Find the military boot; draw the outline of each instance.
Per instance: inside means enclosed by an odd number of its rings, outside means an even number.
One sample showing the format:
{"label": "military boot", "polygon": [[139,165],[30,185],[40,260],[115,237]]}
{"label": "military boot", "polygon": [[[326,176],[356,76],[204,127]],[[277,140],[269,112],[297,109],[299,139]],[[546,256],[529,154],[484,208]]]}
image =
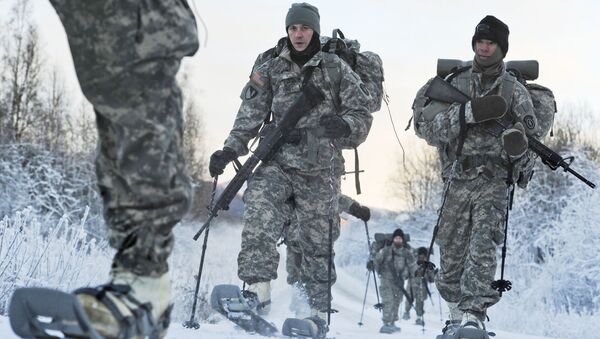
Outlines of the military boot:
{"label": "military boot", "polygon": [[256,309],[257,314],[262,316],[266,315],[270,312],[271,304],[271,295],[270,282],[269,281],[265,282],[259,282],[252,284],[250,284],[244,294],[244,295]]}
{"label": "military boot", "polygon": [[316,337],[320,339],[325,338],[328,331],[327,316],[327,312],[319,311],[317,309],[311,308],[311,317],[305,318],[305,320],[309,323],[312,328],[311,332],[316,334]]}
{"label": "military boot", "polygon": [[420,326],[424,326],[425,324],[423,318],[423,316],[417,316],[416,321],[415,319],[415,324]]}
{"label": "military boot", "polygon": [[462,319],[461,323],[461,327],[469,327],[476,328],[481,330],[485,330],[485,326],[482,319],[476,315],[474,314],[469,312],[465,312]]}
{"label": "military boot", "polygon": [[92,288],[81,288],[74,292],[79,300],[91,323],[98,333],[107,338],[144,338],[148,337],[161,338],[165,336],[170,320],[170,314],[172,309],[171,300],[171,286],[170,277],[167,272],[159,277],[140,276],[124,270],[120,269],[111,271],[112,280],[107,284]]}

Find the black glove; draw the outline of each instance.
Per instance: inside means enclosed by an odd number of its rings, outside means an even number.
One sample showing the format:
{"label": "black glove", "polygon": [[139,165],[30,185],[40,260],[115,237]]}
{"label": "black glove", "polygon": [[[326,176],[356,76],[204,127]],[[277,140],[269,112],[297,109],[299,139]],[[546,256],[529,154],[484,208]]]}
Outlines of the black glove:
{"label": "black glove", "polygon": [[506,130],[501,134],[502,142],[503,147],[505,151],[509,156],[518,158],[524,155],[528,148],[528,140],[523,126],[519,121],[511,128]]}
{"label": "black glove", "polygon": [[321,117],[319,122],[322,128],[322,135],[323,137],[335,139],[335,138],[348,137],[351,132],[349,124],[341,117],[335,114],[333,115],[326,115]]}
{"label": "black glove", "polygon": [[368,271],[373,271],[374,267],[374,264],[372,260],[369,260],[367,263],[366,267]]}
{"label": "black glove", "polygon": [[211,177],[214,177],[223,173],[226,166],[230,162],[237,158],[237,155],[235,151],[229,148],[225,147],[223,150],[219,150],[213,153],[210,158],[209,165],[209,172]]}
{"label": "black glove", "polygon": [[349,213],[355,217],[360,219],[366,222],[370,219],[371,213],[369,208],[361,205],[355,202],[350,205],[349,209]]}
{"label": "black glove", "polygon": [[478,123],[490,120],[497,119],[501,118],[506,113],[507,109],[507,105],[506,101],[502,96],[498,95],[490,95],[488,96],[480,97],[472,99],[471,102],[472,120],[468,119],[467,118],[467,122]]}

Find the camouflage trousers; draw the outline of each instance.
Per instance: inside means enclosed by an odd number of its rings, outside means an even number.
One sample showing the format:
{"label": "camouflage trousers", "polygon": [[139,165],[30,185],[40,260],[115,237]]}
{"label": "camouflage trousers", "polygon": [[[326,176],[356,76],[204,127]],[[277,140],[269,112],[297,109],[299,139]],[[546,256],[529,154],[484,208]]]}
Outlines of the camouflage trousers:
{"label": "camouflage trousers", "polygon": [[171,0],[114,0],[98,1],[50,0],[65,27],[79,82],[84,94],[94,107],[97,122],[99,147],[96,163],[99,190],[103,199],[105,220],[109,228],[111,246],[118,250],[112,267],[125,269],[139,275],[158,276],[168,271],[167,260],[173,245],[172,227],[180,221],[190,205],[191,187],[185,169],[182,151],[182,95],[175,79],[182,57],[195,54],[198,44],[195,20],[185,1]]}
{"label": "camouflage trousers", "polygon": [[[406,290],[413,299],[413,305],[415,309],[417,316],[422,316],[424,313],[424,302],[428,297],[426,289],[425,291],[425,286],[421,278],[418,277],[414,278],[409,278]],[[409,312],[411,308],[411,303],[407,300],[405,302],[405,312]]]}
{"label": "camouflage trousers", "polygon": [[503,179],[494,178],[490,179],[482,175],[472,180],[453,180],[443,213],[436,242],[440,247],[441,260],[439,273],[436,278],[436,285],[442,297],[448,302],[457,302],[459,309],[473,313],[483,318],[487,309],[499,301],[499,293],[491,288],[496,269],[496,248],[503,241],[506,201],[506,184]]}
{"label": "camouflage trousers", "polygon": [[399,308],[403,298],[403,294],[401,289],[396,279],[391,278],[380,275],[380,289],[381,301],[383,304],[383,314],[382,319],[384,323],[393,323],[399,319],[398,314]]}
{"label": "camouflage trousers", "polygon": [[[284,170],[274,163],[260,165],[248,182],[248,186],[244,194],[244,228],[242,232],[241,250],[238,256],[238,277],[249,284],[277,279],[277,268],[279,260],[279,254],[276,247],[277,241],[283,236],[285,226],[289,225],[285,237],[289,246],[297,250],[294,259],[299,268],[297,278],[299,284],[307,294],[310,307],[326,311],[328,302],[329,224],[331,217],[330,209],[337,212],[340,181],[337,175],[331,182],[328,170],[308,174],[290,170]],[[339,238],[339,219],[336,213],[332,227],[332,242]],[[332,284],[336,280],[335,267],[332,266]]]}

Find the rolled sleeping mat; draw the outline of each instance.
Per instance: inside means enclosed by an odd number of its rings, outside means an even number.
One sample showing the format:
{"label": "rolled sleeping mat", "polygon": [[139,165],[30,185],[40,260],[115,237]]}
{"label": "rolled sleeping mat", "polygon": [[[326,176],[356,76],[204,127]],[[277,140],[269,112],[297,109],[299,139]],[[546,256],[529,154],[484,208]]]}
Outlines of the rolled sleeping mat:
{"label": "rolled sleeping mat", "polygon": [[[539,75],[539,63],[535,60],[515,60],[506,62],[506,67],[507,71],[514,70],[518,72],[525,80],[530,81],[536,80]],[[437,66],[437,75],[445,79],[450,74],[461,68],[473,65],[472,64],[472,60],[464,61],[456,59],[438,59]]]}

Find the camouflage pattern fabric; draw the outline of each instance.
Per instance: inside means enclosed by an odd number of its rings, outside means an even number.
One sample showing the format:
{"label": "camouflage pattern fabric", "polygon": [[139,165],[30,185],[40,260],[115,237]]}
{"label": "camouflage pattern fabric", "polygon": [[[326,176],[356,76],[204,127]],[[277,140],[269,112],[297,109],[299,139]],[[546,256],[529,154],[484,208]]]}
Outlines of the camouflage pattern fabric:
{"label": "camouflage pattern fabric", "polygon": [[[495,126],[492,121],[468,126],[465,134],[463,156],[457,160],[458,166],[447,199],[436,240],[441,252],[440,270],[435,282],[441,295],[446,301],[459,303],[459,309],[476,315],[483,320],[487,309],[499,300],[499,293],[490,287],[496,272],[496,248],[503,240],[504,230],[506,182],[509,171],[510,161],[514,161],[513,179],[531,168],[536,158],[529,150],[521,159],[509,159],[503,150],[500,138],[487,132]],[[416,134],[432,145],[437,147],[443,170],[442,176],[447,179],[455,159],[460,129],[458,103],[446,106],[430,119],[426,119],[424,114],[419,114],[424,111],[423,87],[418,93],[413,106]],[[510,127],[519,121],[525,126],[528,137],[541,139],[543,132],[537,120],[529,93],[523,85],[515,81],[515,86],[509,102],[509,109],[502,122]],[[459,86],[459,76],[452,80],[452,84],[474,98],[490,94],[502,94],[502,85],[513,80],[505,71],[487,86],[482,85],[481,74],[468,72],[467,86]]]}
{"label": "camouflage pattern fabric", "polygon": [[404,287],[404,281],[413,275],[417,267],[415,258],[410,247],[404,246],[396,249],[395,245],[388,245],[379,250],[375,256],[374,261],[374,267],[380,278],[380,288],[381,298],[383,305],[383,317],[382,319],[384,323],[392,323],[398,319],[398,310],[403,298],[403,293],[400,287]]}
{"label": "camouflage pattern fabric", "polygon": [[[329,170],[309,174],[290,169],[285,170],[273,163],[261,164],[248,182],[248,187],[244,194],[245,206],[241,250],[238,256],[238,275],[240,279],[250,284],[262,281],[269,281],[277,278],[277,267],[279,256],[276,245],[291,214],[297,221],[298,227],[292,227],[287,231],[286,240],[290,247],[298,250],[295,259],[301,262],[298,280],[307,294],[310,306],[319,310],[327,310],[329,243],[329,233],[330,207],[333,203],[333,210],[337,211],[340,181],[337,177],[333,179],[333,192],[330,186]],[[332,242],[339,238],[339,218],[333,218]],[[294,207],[290,210],[289,199],[293,195]],[[332,272],[332,283],[336,281],[335,266]]]}
{"label": "camouflage pattern fabric", "polygon": [[499,300],[499,293],[490,287],[495,276],[496,266],[496,247],[502,243],[504,235],[504,229],[506,184],[500,180],[493,180],[482,176],[473,180],[459,180],[453,181],[443,213],[436,242],[440,247],[440,268],[436,281],[436,286],[445,301],[459,303],[458,308],[483,317],[487,309]]}
{"label": "camouflage pattern fabric", "polygon": [[[302,281],[306,281],[308,279],[302,277],[302,254],[297,241],[289,241],[286,234],[297,234],[298,230],[296,229],[299,227],[295,218],[290,218],[286,225],[286,229],[283,233],[285,234],[284,239],[286,243],[286,264],[287,280],[288,284],[297,286],[301,288]],[[357,203],[356,201],[348,196],[341,194],[338,201],[338,206],[340,213],[343,212],[349,213],[349,208],[353,203]]]}
{"label": "camouflage pattern fabric", "polygon": [[[297,143],[286,143],[276,153],[273,160],[281,166],[306,172],[313,172],[329,169],[333,156],[336,175],[343,173],[343,158],[340,149],[356,147],[366,139],[372,122],[372,117],[364,103],[369,102],[370,97],[359,77],[347,64],[334,54],[319,52],[300,69],[290,58],[289,51],[286,46],[278,57],[271,59],[259,66],[255,67],[249,81],[241,93],[242,104],[237,114],[233,127],[225,143],[225,147],[231,148],[240,156],[248,153],[248,142],[257,135],[258,130],[269,112],[272,112],[274,121],[279,121],[295,100],[300,96],[306,68],[315,67],[311,80],[325,95],[326,99],[302,117],[296,125],[301,135],[301,140]],[[336,107],[339,107],[339,113],[350,126],[351,132],[350,137],[335,139],[336,149],[330,148],[330,139],[322,137],[322,132],[319,127],[319,120],[323,115],[336,114]],[[342,76],[339,83],[334,86],[337,92],[332,91],[324,68],[337,68]]]}
{"label": "camouflage pattern fabric", "polygon": [[183,57],[194,54],[198,47],[195,18],[184,0],[150,0],[88,1],[50,0],[65,27],[79,81],[84,94],[95,108],[99,139],[99,151],[96,162],[99,189],[104,203],[104,214],[110,233],[110,245],[118,250],[112,266],[125,269],[139,275],[159,277],[168,270],[167,261],[173,245],[172,227],[186,214],[190,203],[191,187],[185,169],[181,148],[182,142],[182,98],[175,77]]}

